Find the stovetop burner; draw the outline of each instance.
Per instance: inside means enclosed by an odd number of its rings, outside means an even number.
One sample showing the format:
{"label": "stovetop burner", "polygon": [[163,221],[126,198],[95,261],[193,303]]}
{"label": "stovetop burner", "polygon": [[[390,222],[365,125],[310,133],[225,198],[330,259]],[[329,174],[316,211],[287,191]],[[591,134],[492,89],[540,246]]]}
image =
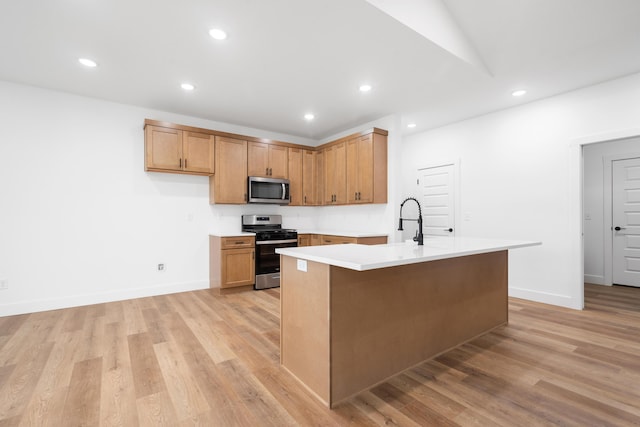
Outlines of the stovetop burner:
{"label": "stovetop burner", "polygon": [[297,239],[297,231],[292,229],[282,229],[282,219],[281,215],[242,215],[242,231],[256,233],[256,241],[278,240]]}

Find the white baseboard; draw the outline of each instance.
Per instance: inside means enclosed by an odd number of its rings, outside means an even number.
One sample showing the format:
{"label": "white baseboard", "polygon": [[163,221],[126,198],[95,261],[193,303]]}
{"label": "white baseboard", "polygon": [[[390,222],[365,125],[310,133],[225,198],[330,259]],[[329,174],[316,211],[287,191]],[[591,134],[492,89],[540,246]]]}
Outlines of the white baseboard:
{"label": "white baseboard", "polygon": [[584,274],[584,282],[587,283],[601,285],[612,285],[605,282],[604,276],[598,275],[596,275]]}
{"label": "white baseboard", "polygon": [[29,300],[6,304],[0,304],[0,317],[14,315],[30,313],[74,307],[117,301],[183,292],[209,288],[209,280],[184,283],[179,283],[165,284],[148,287],[142,287],[130,289],[104,292],[81,294],[54,298]]}
{"label": "white baseboard", "polygon": [[519,288],[509,287],[508,292],[509,296],[548,304],[555,305],[578,310],[583,310],[583,302],[569,296],[528,290]]}

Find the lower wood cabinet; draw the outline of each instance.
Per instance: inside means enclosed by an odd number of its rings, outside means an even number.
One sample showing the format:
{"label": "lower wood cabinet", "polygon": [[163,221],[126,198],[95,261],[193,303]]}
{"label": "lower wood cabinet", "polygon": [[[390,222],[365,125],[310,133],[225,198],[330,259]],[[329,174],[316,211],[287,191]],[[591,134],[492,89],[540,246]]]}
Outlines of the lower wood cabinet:
{"label": "lower wood cabinet", "polygon": [[357,238],[353,237],[342,236],[332,235],[323,235],[322,238],[322,245],[343,244],[357,243]]}
{"label": "lower wood cabinet", "polygon": [[297,243],[299,247],[310,246],[311,246],[311,240],[310,242],[311,237],[311,234],[298,234],[298,243]]}
{"label": "lower wood cabinet", "polygon": [[365,244],[369,245],[382,244],[387,244],[387,236],[359,237],[354,237],[335,235],[307,234],[298,234],[298,246],[316,246],[321,245],[344,244],[348,244],[352,243],[357,244]]}
{"label": "lower wood cabinet", "polygon": [[231,288],[240,286],[253,285],[255,281],[255,236],[234,236],[228,237],[210,236],[210,287]]}

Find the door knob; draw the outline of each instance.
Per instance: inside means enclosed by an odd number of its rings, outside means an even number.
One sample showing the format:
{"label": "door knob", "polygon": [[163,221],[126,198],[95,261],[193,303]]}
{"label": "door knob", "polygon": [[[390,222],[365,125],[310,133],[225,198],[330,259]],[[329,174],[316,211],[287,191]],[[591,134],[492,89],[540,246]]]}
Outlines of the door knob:
{"label": "door knob", "polygon": [[444,231],[453,232],[453,228],[447,228],[449,229],[444,229]]}
{"label": "door knob", "polygon": [[613,229],[616,231],[618,231],[626,229],[626,227],[621,227],[617,226]]}

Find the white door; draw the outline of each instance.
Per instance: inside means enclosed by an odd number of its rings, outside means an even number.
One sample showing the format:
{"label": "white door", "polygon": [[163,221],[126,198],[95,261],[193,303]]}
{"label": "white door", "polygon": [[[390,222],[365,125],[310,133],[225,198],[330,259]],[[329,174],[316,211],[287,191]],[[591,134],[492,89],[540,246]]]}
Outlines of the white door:
{"label": "white door", "polygon": [[455,235],[455,185],[454,164],[418,169],[418,176],[419,198],[422,208],[423,218],[423,231],[424,235],[451,236]]}
{"label": "white door", "polygon": [[640,158],[629,159],[613,161],[612,168],[612,193],[613,271],[613,284],[619,284],[640,287]]}

